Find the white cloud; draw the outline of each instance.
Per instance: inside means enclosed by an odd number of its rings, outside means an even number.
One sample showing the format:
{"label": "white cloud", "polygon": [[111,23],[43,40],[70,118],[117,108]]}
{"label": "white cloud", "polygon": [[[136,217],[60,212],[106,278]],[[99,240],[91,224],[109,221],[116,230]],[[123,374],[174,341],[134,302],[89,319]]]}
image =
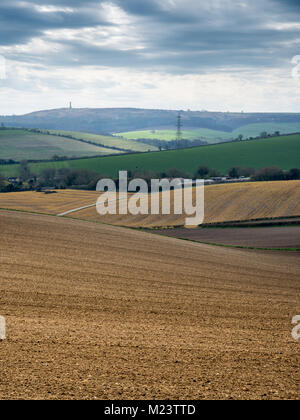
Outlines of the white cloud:
{"label": "white cloud", "polygon": [[38,12],[47,13],[65,12],[69,13],[73,13],[74,11],[74,9],[69,7],[60,7],[49,5],[35,5],[34,7]]}
{"label": "white cloud", "polygon": [[114,69],[88,66],[80,68],[68,69],[68,73],[64,68],[44,68],[39,66],[21,65],[17,63],[10,62],[8,66],[8,80],[0,80],[0,96],[7,99],[0,104],[0,115],[12,113],[19,114],[35,110],[65,107],[72,100],[74,107],[136,107],[170,109],[190,109],[195,110],[204,109],[215,111],[257,112],[261,111],[272,112],[280,110],[282,112],[292,112],[296,109],[300,109],[300,102],[299,95],[295,95],[295,91],[300,89],[300,82],[293,79],[290,70],[276,72],[272,70],[255,73],[246,71],[241,74],[237,73],[216,72],[199,75],[191,74],[181,75],[136,71],[118,68]]}

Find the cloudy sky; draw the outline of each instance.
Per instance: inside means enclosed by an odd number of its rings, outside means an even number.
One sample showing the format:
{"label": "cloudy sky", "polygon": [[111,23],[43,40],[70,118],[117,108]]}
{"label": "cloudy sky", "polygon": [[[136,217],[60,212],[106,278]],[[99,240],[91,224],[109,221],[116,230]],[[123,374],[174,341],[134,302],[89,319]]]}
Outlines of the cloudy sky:
{"label": "cloudy sky", "polygon": [[300,0],[54,0],[0,0],[0,114],[20,114],[42,109],[63,108],[71,101],[74,107],[131,107],[228,111],[300,112]]}

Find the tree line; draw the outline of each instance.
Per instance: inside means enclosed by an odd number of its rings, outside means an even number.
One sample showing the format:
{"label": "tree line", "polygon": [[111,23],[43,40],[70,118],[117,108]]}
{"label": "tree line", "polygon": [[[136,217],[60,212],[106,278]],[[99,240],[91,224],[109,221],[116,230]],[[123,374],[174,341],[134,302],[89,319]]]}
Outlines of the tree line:
{"label": "tree line", "polygon": [[[5,192],[31,190],[41,191],[42,188],[51,187],[57,189],[80,189],[95,190],[98,180],[104,178],[111,178],[105,174],[99,174],[86,169],[80,169],[62,168],[58,169],[52,168],[45,168],[38,175],[32,172],[27,161],[21,161],[20,166],[19,175],[17,179],[11,180],[7,180],[0,173],[0,192]],[[160,179],[167,178],[172,179],[176,178],[197,179],[206,179],[226,177],[234,179],[242,178],[248,178],[252,181],[268,181],[291,180],[300,180],[300,168],[293,168],[289,170],[284,170],[274,167],[265,167],[258,169],[251,168],[233,167],[229,169],[226,174],[212,168],[200,165],[193,175],[177,168],[173,168],[163,171],[151,171],[139,169],[128,171],[129,180],[139,178],[144,179],[150,185],[152,179]],[[118,176],[114,180],[118,186]]]}
{"label": "tree line", "polygon": [[208,145],[209,144],[205,141],[200,139],[195,139],[191,140],[187,139],[175,140],[166,141],[158,139],[141,138],[134,141],[138,141],[137,142],[157,147],[160,151],[165,150],[173,150],[202,146]]}

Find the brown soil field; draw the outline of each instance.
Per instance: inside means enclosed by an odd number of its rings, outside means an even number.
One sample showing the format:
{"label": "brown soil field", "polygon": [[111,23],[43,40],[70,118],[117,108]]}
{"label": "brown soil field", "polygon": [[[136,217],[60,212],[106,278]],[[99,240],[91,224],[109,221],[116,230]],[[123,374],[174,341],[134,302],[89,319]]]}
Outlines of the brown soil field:
{"label": "brown soil field", "polygon": [[[283,217],[300,216],[300,181],[280,181],[276,182],[263,182],[213,185],[205,187],[205,223],[211,223],[231,221]],[[53,214],[60,214],[66,211],[89,205],[96,202],[100,194],[94,191],[60,190],[56,194],[46,195],[42,193],[30,192],[0,194],[0,208],[21,210]],[[119,216],[110,215],[100,216],[94,207],[70,214],[70,217],[103,222],[120,226],[143,227],[168,227],[184,225],[185,216],[171,214],[166,216],[157,215]]]}
{"label": "brown soil field", "polygon": [[190,229],[180,228],[157,230],[154,231],[160,234],[178,238],[202,242],[202,243],[221,244],[235,246],[266,248],[275,248],[279,249],[284,248],[293,248],[300,249],[300,226],[282,227],[236,228],[206,228]]}
{"label": "brown soil field", "polygon": [[210,246],[127,229],[65,218],[16,212],[0,211],[1,253],[0,313],[7,320],[7,340],[0,342],[0,399],[265,399],[300,399],[299,344],[291,338],[291,318],[299,313],[300,283],[300,253],[283,253],[275,251],[251,251]]}
{"label": "brown soil field", "polygon": [[[300,217],[295,216],[291,216],[291,217],[282,218],[282,217],[266,219],[262,219],[237,222],[224,222],[216,223],[215,226],[218,227],[256,227],[264,227],[271,226],[269,227],[276,226],[289,226],[300,225]],[[209,224],[209,227],[211,227],[215,224]],[[203,225],[203,227],[207,226],[208,225]]]}
{"label": "brown soil field", "polygon": [[[279,182],[263,182],[213,185],[205,187],[205,216],[204,223],[211,223],[257,219],[296,216],[300,216],[300,181],[281,181]],[[72,214],[73,217],[96,221],[100,221],[121,226],[140,227],[168,227],[184,225],[185,221],[185,216],[170,214],[172,215],[141,215],[135,216],[129,215],[123,216],[113,215],[101,216],[96,212],[95,208],[90,208]]]}

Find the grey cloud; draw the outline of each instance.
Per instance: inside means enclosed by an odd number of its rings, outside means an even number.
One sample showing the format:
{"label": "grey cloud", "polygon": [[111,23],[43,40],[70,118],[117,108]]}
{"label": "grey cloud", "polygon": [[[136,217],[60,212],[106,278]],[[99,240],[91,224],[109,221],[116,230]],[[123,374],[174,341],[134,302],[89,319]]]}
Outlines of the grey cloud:
{"label": "grey cloud", "polygon": [[33,1],[25,3],[4,0],[0,5],[0,45],[6,45],[23,44],[35,37],[42,36],[44,31],[51,29],[68,29],[90,27],[98,26],[100,25],[105,26],[109,24],[104,18],[99,15],[95,14],[95,9],[86,7],[93,3],[97,4],[101,2],[86,2],[83,7],[72,12],[66,11],[58,11],[51,13],[46,13],[40,12],[32,7],[33,4],[41,5],[43,2],[45,5],[76,6],[84,3],[75,0],[69,2],[57,0],[39,1]]}
{"label": "grey cloud", "polygon": [[[185,0],[178,2],[166,9],[166,1],[148,0],[110,0],[113,4],[117,5],[130,15],[135,16],[135,27],[125,26],[122,31],[127,30],[127,36],[137,32],[137,42],[144,46],[143,50],[111,48],[95,46],[92,41],[68,41],[63,38],[57,41],[63,47],[63,53],[47,53],[46,57],[36,52],[15,55],[11,53],[8,58],[22,61],[42,63],[57,66],[101,65],[107,67],[122,67],[157,70],[178,73],[191,73],[226,67],[241,68],[275,67],[280,66],[294,55],[299,54],[299,45],[300,31],[295,29],[275,30],[269,25],[283,20],[287,23],[299,20],[299,2],[291,0],[250,0],[243,2],[250,7],[246,8],[239,2],[232,0],[229,8],[216,7],[204,8],[198,0],[188,0],[189,7],[185,7]],[[109,25],[105,17],[94,13],[100,10],[101,1],[61,0],[29,0],[26,5],[20,6],[17,2],[4,0],[0,6],[0,45],[13,45],[17,43],[25,43],[33,37],[43,37],[46,29],[76,29]],[[30,4],[65,6],[74,7],[74,13],[64,12],[41,13],[31,8]]]}
{"label": "grey cloud", "polygon": [[152,18],[156,20],[154,21],[160,22],[185,23],[195,22],[198,21],[199,17],[194,15],[191,10],[189,13],[188,10],[181,9],[180,11],[177,9],[172,7],[165,2],[157,0],[113,0],[115,4],[130,14],[145,18],[146,19]]}
{"label": "grey cloud", "polygon": [[287,9],[294,11],[300,12],[300,4],[299,0],[272,0],[277,4],[282,6],[282,8]]}

